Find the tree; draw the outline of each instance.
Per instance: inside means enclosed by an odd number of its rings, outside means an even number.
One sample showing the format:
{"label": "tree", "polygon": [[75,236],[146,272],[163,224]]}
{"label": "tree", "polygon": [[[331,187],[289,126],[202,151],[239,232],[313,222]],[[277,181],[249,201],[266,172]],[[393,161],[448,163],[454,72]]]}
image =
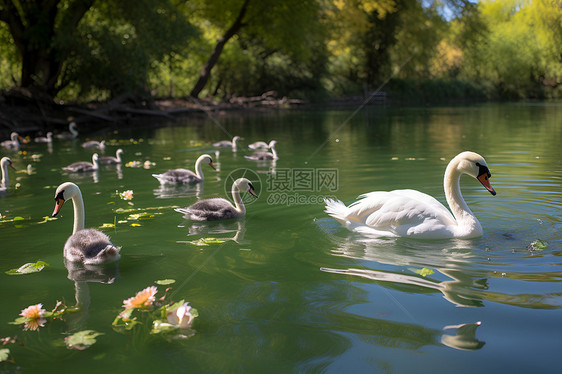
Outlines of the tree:
{"label": "tree", "polygon": [[57,44],[56,41],[63,36],[73,33],[80,21],[93,4],[95,0],[69,0],[64,3],[60,0],[31,0],[23,2],[12,0],[0,0],[0,20],[7,24],[21,59],[21,86],[38,90],[54,97],[60,88],[57,84],[65,59],[70,52],[64,45]]}
{"label": "tree", "polygon": [[210,78],[211,71],[219,61],[226,44],[236,36],[240,43],[250,47],[261,47],[264,58],[280,53],[288,56],[291,61],[304,61],[312,58],[313,47],[322,35],[320,16],[321,10],[318,0],[287,0],[283,1],[273,0],[205,0],[198,4],[198,17],[207,20],[216,29],[224,29],[224,25],[229,25],[225,32],[218,38],[211,54],[205,63],[198,80],[191,92],[191,96],[198,97],[206,86]]}
{"label": "tree", "polygon": [[492,86],[496,93],[505,98],[541,97],[559,86],[562,76],[562,8],[553,0],[506,0],[490,1],[486,0],[479,4],[485,32],[478,34],[475,43],[471,43],[464,50],[465,61],[462,74],[468,80],[479,81]]}
{"label": "tree", "polygon": [[86,15],[69,42],[73,47],[72,53],[66,61],[64,74],[61,78],[61,85],[68,85],[79,93],[82,97],[88,94],[103,98],[126,94],[130,96],[150,96],[150,78],[159,64],[177,54],[187,55],[186,49],[197,35],[197,31],[189,19],[189,6],[186,2],[173,0],[121,0],[117,2],[106,0],[98,0]]}
{"label": "tree", "polygon": [[208,82],[211,71],[218,61],[226,43],[244,26],[243,20],[247,10],[249,0],[244,0],[239,12],[231,26],[227,30],[222,37],[220,37],[211,55],[205,64],[201,72],[198,80],[191,92],[189,96],[198,97],[201,92]]}
{"label": "tree", "polygon": [[170,53],[187,45],[196,32],[188,19],[189,11],[185,2],[178,0],[121,0],[116,2],[109,0],[30,0],[26,1],[0,0],[0,21],[7,25],[21,60],[20,86],[53,97],[69,85],[82,94],[94,90],[108,90],[111,96],[133,91],[146,91],[147,78],[152,63],[161,60]]}

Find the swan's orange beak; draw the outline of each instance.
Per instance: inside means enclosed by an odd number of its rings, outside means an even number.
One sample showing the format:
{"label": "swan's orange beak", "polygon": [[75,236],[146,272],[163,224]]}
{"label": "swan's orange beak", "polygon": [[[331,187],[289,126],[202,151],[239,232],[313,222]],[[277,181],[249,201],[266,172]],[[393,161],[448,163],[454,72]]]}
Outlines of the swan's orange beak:
{"label": "swan's orange beak", "polygon": [[257,198],[258,198],[257,194],[256,194],[252,185],[250,185],[250,188],[248,192],[253,196]]}
{"label": "swan's orange beak", "polygon": [[495,190],[494,190],[489,181],[489,179],[490,175],[487,173],[482,173],[484,174],[480,174],[477,178],[481,183],[491,194],[495,196],[496,194]]}
{"label": "swan's orange beak", "polygon": [[213,168],[212,169],[216,170],[215,165],[214,167],[212,160],[210,163],[209,161],[209,166]]}
{"label": "swan's orange beak", "polygon": [[58,213],[62,207],[65,201],[63,198],[57,198],[55,199],[56,203],[54,210],[52,214],[52,217],[55,217]]}

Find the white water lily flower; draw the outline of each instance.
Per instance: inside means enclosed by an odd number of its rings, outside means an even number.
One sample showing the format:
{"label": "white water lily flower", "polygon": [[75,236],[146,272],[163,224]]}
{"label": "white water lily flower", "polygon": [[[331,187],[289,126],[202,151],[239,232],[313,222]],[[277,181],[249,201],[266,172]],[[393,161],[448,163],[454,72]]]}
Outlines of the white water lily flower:
{"label": "white water lily flower", "polygon": [[192,308],[187,301],[184,304],[180,305],[177,309],[173,310],[167,310],[167,319],[169,323],[173,325],[181,328],[185,328],[190,327],[196,315],[191,313]]}

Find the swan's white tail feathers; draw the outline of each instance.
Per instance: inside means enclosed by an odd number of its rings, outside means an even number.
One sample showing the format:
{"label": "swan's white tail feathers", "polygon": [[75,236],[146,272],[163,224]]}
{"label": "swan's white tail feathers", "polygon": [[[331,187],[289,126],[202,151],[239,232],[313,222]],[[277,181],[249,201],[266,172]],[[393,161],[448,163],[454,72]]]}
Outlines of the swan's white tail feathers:
{"label": "swan's white tail feathers", "polygon": [[115,261],[120,258],[120,253],[121,247],[117,247],[112,244],[108,244],[105,248],[100,251],[95,257],[91,258],[87,258],[84,260],[84,264],[100,264]]}
{"label": "swan's white tail feathers", "polygon": [[341,200],[325,198],[324,201],[326,205],[325,212],[337,220],[345,226],[348,220],[349,208],[345,206],[345,204]]}
{"label": "swan's white tail feathers", "polygon": [[173,210],[175,210],[175,211],[184,215],[188,215],[190,212],[188,208],[177,208]]}

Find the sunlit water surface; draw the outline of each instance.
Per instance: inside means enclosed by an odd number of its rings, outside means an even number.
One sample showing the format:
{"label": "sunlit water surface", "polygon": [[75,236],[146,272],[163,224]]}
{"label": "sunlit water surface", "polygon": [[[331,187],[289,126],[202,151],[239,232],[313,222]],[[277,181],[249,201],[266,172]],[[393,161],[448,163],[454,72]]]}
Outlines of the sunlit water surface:
{"label": "sunlit water surface", "polygon": [[[178,120],[162,128],[138,127],[81,136],[77,141],[55,141],[50,150],[45,144],[26,144],[24,153],[10,153],[18,172],[11,175],[10,192],[0,197],[1,277],[0,337],[17,336],[20,344],[8,344],[10,361],[0,363],[1,372],[160,372],[394,372],[474,373],[479,372],[559,372],[562,341],[562,260],[561,206],[562,202],[562,105],[488,104],[466,107],[420,108],[366,108],[351,117],[353,110],[311,110],[198,119]],[[478,152],[486,158],[498,196],[492,196],[476,181],[465,175],[461,180],[463,195],[485,229],[484,237],[472,240],[367,239],[347,231],[323,212],[322,196],[335,196],[348,204],[367,191],[415,188],[444,202],[443,173],[448,161],[464,149]],[[86,227],[117,223],[116,227],[103,229],[122,250],[122,259],[112,267],[86,273],[65,267],[61,250],[73,227],[72,205],[67,202],[57,220],[45,221],[54,209],[54,189],[63,181],[73,181],[81,187],[86,205]],[[193,325],[196,334],[186,339],[170,339],[150,333],[150,320],[126,333],[112,328],[113,319],[122,311],[122,301],[162,279],[174,279],[169,295],[175,302],[184,299],[200,312]],[[242,219],[215,223],[185,221],[173,208],[186,206],[201,198],[225,196],[233,179],[243,175],[253,180],[259,199],[244,195],[248,214]],[[92,152],[80,147],[85,138],[107,139],[106,156],[123,147],[125,162],[121,167],[108,166],[93,174],[71,175],[61,169],[72,162],[90,159]],[[71,307],[77,297],[85,304],[80,312],[50,322],[37,331],[23,331],[21,326],[9,325],[26,306],[41,303],[50,311],[58,300]],[[202,153],[212,154],[218,172],[204,164],[205,182],[200,188],[162,188],[152,174],[179,167],[193,169],[194,160]],[[279,161],[262,165],[246,159],[248,142],[276,139]],[[67,335],[88,328],[102,333],[95,344],[83,351],[68,350],[63,340]],[[246,138],[238,153],[223,148],[217,158],[212,142],[228,138],[227,133]],[[4,272],[41,259],[51,265],[36,274],[12,276]],[[188,242],[211,237],[227,241],[200,247]],[[122,200],[115,192],[134,190],[133,200]],[[147,214],[139,220],[128,209]],[[23,172],[30,163],[34,172]],[[158,286],[160,297],[167,286]]]}

